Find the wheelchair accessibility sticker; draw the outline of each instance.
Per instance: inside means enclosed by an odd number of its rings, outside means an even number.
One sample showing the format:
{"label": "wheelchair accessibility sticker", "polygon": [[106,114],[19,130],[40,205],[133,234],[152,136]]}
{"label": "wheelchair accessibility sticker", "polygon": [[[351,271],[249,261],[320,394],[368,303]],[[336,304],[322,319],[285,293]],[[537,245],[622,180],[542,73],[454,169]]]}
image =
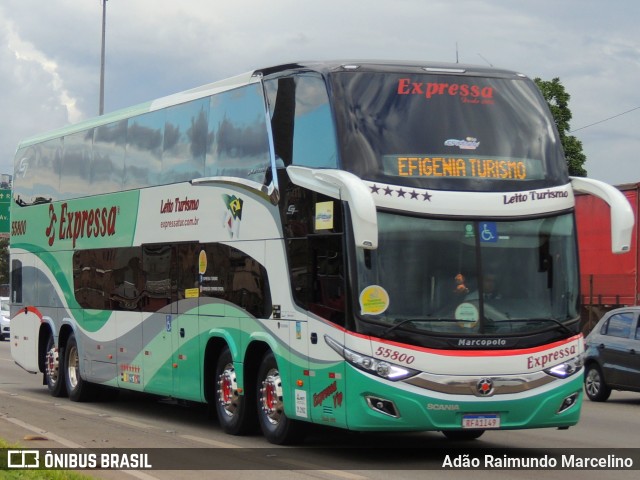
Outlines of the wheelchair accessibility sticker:
{"label": "wheelchair accessibility sticker", "polygon": [[494,243],[498,241],[497,224],[494,222],[481,222],[479,230],[481,242],[494,242]]}

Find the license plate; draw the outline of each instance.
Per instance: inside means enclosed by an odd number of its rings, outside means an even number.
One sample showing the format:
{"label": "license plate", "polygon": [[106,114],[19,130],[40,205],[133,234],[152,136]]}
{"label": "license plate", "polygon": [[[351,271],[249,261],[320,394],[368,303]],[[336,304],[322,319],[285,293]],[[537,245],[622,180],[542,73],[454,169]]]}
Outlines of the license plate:
{"label": "license plate", "polygon": [[473,429],[495,429],[500,428],[500,416],[497,414],[467,414],[463,415],[462,422],[462,428]]}

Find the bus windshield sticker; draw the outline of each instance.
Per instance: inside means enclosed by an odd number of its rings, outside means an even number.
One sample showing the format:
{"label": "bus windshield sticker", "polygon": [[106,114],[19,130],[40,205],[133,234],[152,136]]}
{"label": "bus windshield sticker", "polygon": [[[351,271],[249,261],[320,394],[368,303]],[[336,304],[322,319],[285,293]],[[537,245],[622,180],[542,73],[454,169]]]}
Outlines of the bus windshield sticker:
{"label": "bus windshield sticker", "polygon": [[334,228],[334,210],[333,201],[328,201],[324,202],[317,202],[315,212],[315,230],[328,230]]}
{"label": "bus windshield sticker", "polygon": [[466,224],[465,226],[465,230],[464,237],[467,238],[474,238],[475,236],[474,231],[473,224]]}
{"label": "bus windshield sticker", "polygon": [[385,175],[396,177],[421,177],[425,178],[440,177],[484,179],[511,180],[538,180],[544,178],[544,170],[541,162],[533,159],[460,155],[459,156],[422,154],[398,154],[396,155],[383,155],[382,160],[382,168]]}
{"label": "bus windshield sticker", "polygon": [[496,222],[482,222],[479,233],[481,242],[496,243],[498,242],[497,226]]}
{"label": "bus windshield sticker", "polygon": [[465,302],[459,305],[456,309],[454,314],[454,318],[459,321],[460,321],[459,325],[463,327],[469,328],[473,328],[479,320],[479,313],[477,307],[473,303]]}
{"label": "bus windshield sticker", "polygon": [[359,298],[361,310],[361,314],[366,315],[376,315],[384,313],[387,309],[389,305],[389,296],[386,290],[382,287],[378,285],[371,285],[363,289]]}
{"label": "bus windshield sticker", "polygon": [[447,139],[444,143],[445,146],[459,147],[462,150],[475,150],[481,143],[474,137],[467,137],[464,139]]}
{"label": "bus windshield sticker", "polygon": [[206,274],[207,266],[207,258],[206,251],[203,249],[199,252],[198,270],[200,276],[204,275],[205,272]]}
{"label": "bus windshield sticker", "polygon": [[185,298],[198,298],[199,296],[199,288],[195,287],[197,288],[193,288],[185,289]]}

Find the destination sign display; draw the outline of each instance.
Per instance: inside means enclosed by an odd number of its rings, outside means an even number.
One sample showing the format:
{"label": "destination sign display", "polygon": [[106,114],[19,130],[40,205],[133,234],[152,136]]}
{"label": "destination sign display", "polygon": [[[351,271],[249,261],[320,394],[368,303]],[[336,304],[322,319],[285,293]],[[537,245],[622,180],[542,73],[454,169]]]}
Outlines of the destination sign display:
{"label": "destination sign display", "polygon": [[408,155],[386,155],[382,157],[383,171],[388,176],[423,178],[438,177],[466,178],[502,180],[536,180],[544,178],[544,170],[541,162],[535,160],[518,158],[508,158],[477,156],[432,156],[412,154]]}

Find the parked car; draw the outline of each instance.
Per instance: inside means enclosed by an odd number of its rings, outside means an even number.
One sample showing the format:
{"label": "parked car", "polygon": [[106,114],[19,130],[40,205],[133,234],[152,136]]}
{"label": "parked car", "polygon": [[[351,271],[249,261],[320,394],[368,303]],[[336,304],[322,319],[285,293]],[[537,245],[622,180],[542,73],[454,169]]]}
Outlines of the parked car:
{"label": "parked car", "polygon": [[640,306],[617,308],[605,314],[586,338],[586,349],[584,386],[586,394],[592,401],[606,401],[609,397],[612,390],[640,391]]}
{"label": "parked car", "polygon": [[10,338],[10,320],[9,301],[9,297],[0,297],[0,340],[3,341]]}

